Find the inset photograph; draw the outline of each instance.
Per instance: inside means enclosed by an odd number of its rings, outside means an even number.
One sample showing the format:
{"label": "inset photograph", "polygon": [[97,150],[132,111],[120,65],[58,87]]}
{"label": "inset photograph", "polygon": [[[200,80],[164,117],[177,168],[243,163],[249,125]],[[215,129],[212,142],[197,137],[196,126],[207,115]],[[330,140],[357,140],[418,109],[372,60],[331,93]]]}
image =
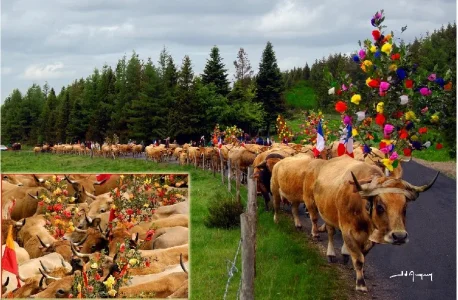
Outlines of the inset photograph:
{"label": "inset photograph", "polygon": [[2,243],[2,298],[188,298],[189,264],[189,174],[3,174],[1,199],[2,215],[1,233]]}

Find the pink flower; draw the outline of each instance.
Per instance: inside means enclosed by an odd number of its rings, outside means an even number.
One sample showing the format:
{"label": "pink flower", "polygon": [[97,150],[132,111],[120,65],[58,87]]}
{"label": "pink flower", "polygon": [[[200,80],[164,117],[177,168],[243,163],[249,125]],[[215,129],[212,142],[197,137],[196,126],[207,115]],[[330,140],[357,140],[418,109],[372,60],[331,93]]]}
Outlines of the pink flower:
{"label": "pink flower", "polygon": [[428,111],[428,107],[426,106],[425,108],[421,109],[421,113],[424,114]]}
{"label": "pink flower", "polygon": [[381,82],[380,85],[380,90],[383,91],[387,91],[389,89],[390,85],[388,82]]}
{"label": "pink flower", "polygon": [[430,94],[432,93],[431,90],[428,89],[430,88],[424,87],[420,89],[420,93],[424,96],[432,95]]}
{"label": "pink flower", "polygon": [[386,136],[390,135],[393,131],[395,127],[394,126],[390,124],[386,124],[384,128],[384,133]]}
{"label": "pink flower", "polygon": [[384,147],[379,150],[385,154],[389,153],[389,148],[388,147]]}
{"label": "pink flower", "polygon": [[391,154],[390,159],[390,160],[394,160],[393,161],[397,159],[398,157],[398,155],[396,151],[395,151]]}
{"label": "pink flower", "polygon": [[436,79],[436,75],[437,74],[433,73],[429,75],[428,78],[429,81],[435,81]]}
{"label": "pink flower", "polygon": [[341,87],[342,91],[346,91],[348,89],[345,84],[344,85],[343,83]]}
{"label": "pink flower", "polygon": [[351,124],[351,117],[347,115],[345,116],[343,121],[345,125]]}
{"label": "pink flower", "polygon": [[359,56],[361,60],[364,60],[366,56],[366,53],[364,49],[361,49],[359,52]]}
{"label": "pink flower", "polygon": [[124,253],[125,249],[125,245],[123,242],[120,246],[119,252],[120,251],[122,253]]}

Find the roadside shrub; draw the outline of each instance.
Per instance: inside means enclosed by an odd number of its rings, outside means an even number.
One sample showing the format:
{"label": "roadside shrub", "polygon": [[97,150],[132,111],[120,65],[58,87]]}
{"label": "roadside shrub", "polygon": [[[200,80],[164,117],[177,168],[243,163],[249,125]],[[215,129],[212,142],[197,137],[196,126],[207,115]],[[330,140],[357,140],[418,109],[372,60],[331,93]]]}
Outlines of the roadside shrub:
{"label": "roadside shrub", "polygon": [[220,192],[216,192],[213,200],[209,202],[208,206],[209,214],[204,222],[205,226],[212,228],[222,228],[226,229],[235,228],[240,226],[240,215],[245,211],[242,205],[228,195],[225,195]]}

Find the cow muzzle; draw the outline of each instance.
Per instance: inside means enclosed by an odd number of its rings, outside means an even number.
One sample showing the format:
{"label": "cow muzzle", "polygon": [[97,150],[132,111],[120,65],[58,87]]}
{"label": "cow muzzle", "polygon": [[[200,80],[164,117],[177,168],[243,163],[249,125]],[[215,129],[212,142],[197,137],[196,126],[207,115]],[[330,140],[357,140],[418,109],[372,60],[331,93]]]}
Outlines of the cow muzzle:
{"label": "cow muzzle", "polygon": [[396,245],[402,245],[408,242],[408,233],[405,231],[392,231],[385,236],[385,241],[391,244]]}

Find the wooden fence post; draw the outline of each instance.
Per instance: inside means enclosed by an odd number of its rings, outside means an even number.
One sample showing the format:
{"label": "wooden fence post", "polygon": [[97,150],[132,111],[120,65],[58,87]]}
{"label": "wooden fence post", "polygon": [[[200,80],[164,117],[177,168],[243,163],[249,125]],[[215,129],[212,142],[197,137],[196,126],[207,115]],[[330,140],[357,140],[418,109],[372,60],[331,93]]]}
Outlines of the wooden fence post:
{"label": "wooden fence post", "polygon": [[253,173],[253,167],[249,167],[247,176],[248,184],[248,196],[247,209],[245,213],[241,214],[241,226],[242,248],[242,284],[240,296],[240,299],[245,300],[250,300],[254,299],[254,281],[256,273],[256,236],[257,210],[255,181],[252,177]]}
{"label": "wooden fence post", "polygon": [[231,192],[231,160],[232,159],[228,158],[227,167],[228,165],[228,191]]}
{"label": "wooden fence post", "polygon": [[205,170],[205,151],[204,149],[203,158],[202,169]]}
{"label": "wooden fence post", "polygon": [[241,172],[239,166],[236,166],[236,202],[237,200],[240,204],[241,202],[240,190],[241,178]]}
{"label": "wooden fence post", "polygon": [[224,161],[221,150],[219,150],[220,163],[221,171],[220,169],[221,173],[222,184],[224,184]]}

